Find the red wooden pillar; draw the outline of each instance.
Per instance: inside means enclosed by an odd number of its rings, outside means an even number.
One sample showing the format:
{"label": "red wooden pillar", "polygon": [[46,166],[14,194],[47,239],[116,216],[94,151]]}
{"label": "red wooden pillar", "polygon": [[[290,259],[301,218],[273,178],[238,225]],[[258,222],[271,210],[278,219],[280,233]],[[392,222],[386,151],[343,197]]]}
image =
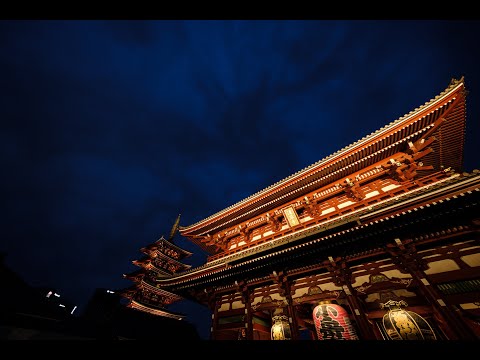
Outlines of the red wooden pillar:
{"label": "red wooden pillar", "polygon": [[208,296],[208,305],[211,311],[212,311],[211,320],[210,336],[210,340],[215,340],[218,322],[218,308],[217,297],[215,293],[214,292]]}
{"label": "red wooden pillar", "polygon": [[288,305],[289,321],[291,330],[292,340],[296,340],[299,339],[299,333],[298,329],[297,318],[295,308],[293,304],[293,301],[291,293],[291,285],[290,281],[286,278],[285,285],[285,295]]}
{"label": "red wooden pillar", "polygon": [[241,292],[242,294],[242,301],[245,305],[245,323],[244,325],[246,329],[246,340],[253,340],[253,315],[251,303],[253,299],[252,298],[252,290],[250,289],[246,286],[244,286]]}
{"label": "red wooden pillar", "polygon": [[345,261],[336,261],[331,257],[329,257],[329,261],[325,263],[332,276],[333,282],[338,286],[342,286],[347,298],[348,303],[351,309],[358,328],[361,339],[368,340],[376,340],[376,337],[360,302],[356,294],[356,291],[351,284],[351,271],[349,270]]}
{"label": "red wooden pillar", "polygon": [[283,271],[280,271],[278,274],[275,270],[272,275],[273,280],[277,283],[280,289],[280,295],[285,297],[287,302],[287,306],[289,318],[289,322],[292,340],[296,340],[300,337],[298,329],[297,318],[295,311],[295,306],[294,308],[293,301],[291,291],[291,282]]}

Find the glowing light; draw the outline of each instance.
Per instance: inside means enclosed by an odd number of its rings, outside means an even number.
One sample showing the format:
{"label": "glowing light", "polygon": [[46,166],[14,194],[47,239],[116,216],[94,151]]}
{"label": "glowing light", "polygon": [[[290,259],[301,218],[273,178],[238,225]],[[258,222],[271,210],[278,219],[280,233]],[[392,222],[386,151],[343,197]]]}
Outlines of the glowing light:
{"label": "glowing light", "polygon": [[49,291],[46,296],[48,298],[52,295],[52,291]]}
{"label": "glowing light", "polygon": [[56,293],[54,293],[54,296],[59,297],[60,297],[60,295]]}
{"label": "glowing light", "polygon": [[108,293],[112,293],[113,295],[114,291],[108,290],[107,290],[105,291]]}
{"label": "glowing light", "polygon": [[61,304],[59,304],[59,306],[65,308],[65,305]]}
{"label": "glowing light", "polygon": [[71,314],[73,314],[77,307],[78,306],[74,306],[73,310],[72,308]]}
{"label": "glowing light", "polygon": [[346,310],[339,305],[328,302],[320,302],[314,309],[312,314],[317,335],[319,340],[357,340],[359,339],[356,333],[355,329],[351,323]]}

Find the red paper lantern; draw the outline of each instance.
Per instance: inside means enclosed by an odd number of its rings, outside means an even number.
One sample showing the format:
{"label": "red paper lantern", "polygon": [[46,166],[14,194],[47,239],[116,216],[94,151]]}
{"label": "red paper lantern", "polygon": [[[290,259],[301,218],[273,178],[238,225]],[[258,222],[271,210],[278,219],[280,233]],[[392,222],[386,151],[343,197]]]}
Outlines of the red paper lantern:
{"label": "red paper lantern", "polygon": [[347,313],[345,309],[339,305],[330,303],[321,303],[315,307],[313,311],[313,318],[316,330],[317,336],[319,340],[359,340],[355,330],[352,325]]}

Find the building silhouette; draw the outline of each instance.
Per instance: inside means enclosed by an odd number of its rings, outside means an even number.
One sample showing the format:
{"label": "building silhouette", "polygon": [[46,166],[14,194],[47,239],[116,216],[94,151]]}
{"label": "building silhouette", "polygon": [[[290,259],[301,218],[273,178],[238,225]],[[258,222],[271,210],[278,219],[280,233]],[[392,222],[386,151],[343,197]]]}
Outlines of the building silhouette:
{"label": "building silhouette", "polygon": [[190,322],[159,317],[126,307],[121,296],[113,290],[99,288],[94,290],[84,312],[79,314],[74,304],[61,296],[54,288],[40,288],[32,287],[14,271],[6,265],[4,261],[6,254],[0,254],[0,279],[3,295],[0,299],[0,339],[9,340],[102,340],[174,340],[180,336],[187,340],[199,340],[195,327]]}

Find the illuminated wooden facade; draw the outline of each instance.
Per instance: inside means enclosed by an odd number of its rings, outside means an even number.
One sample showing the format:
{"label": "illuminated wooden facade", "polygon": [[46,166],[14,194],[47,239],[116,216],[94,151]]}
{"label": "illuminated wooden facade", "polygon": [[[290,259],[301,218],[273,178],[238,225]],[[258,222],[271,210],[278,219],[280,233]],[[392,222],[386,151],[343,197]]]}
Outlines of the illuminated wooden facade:
{"label": "illuminated wooden facade", "polygon": [[447,88],[433,99],[375,132],[308,167],[235,204],[192,225],[179,227],[180,234],[211,254],[204,265],[156,278],[156,283],[161,289],[208,306],[212,312],[211,339],[218,339],[344,339],[480,339],[480,248],[479,241],[480,213],[480,171],[463,172],[463,152],[466,123],[466,90],[463,78],[451,81]]}

